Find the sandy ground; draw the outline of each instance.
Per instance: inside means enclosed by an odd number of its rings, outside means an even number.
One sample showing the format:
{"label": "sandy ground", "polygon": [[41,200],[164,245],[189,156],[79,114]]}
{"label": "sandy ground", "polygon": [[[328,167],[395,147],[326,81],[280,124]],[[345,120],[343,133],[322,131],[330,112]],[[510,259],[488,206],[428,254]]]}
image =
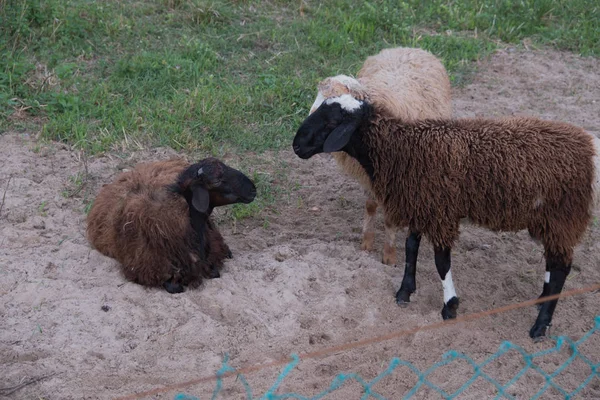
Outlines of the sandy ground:
{"label": "sandy ground", "polygon": [[[83,161],[78,154],[59,144],[39,144],[26,134],[6,133],[0,137],[0,196],[7,188],[0,220],[0,389],[49,374],[55,375],[12,393],[10,399],[103,399],[119,397],[212,374],[219,368],[223,353],[229,353],[233,367],[261,363],[408,328],[439,322],[443,296],[429,243],[422,243],[417,276],[418,291],[409,307],[399,308],[393,300],[404,269],[380,264],[383,233],[379,226],[374,253],[358,250],[364,197],[357,184],[341,175],[330,157],[322,156],[303,162],[288,151],[277,157],[265,155],[265,169],[271,160],[285,160],[289,191],[273,214],[220,226],[234,254],[219,279],[205,282],[200,288],[176,295],[126,282],[113,261],[90,249],[85,237],[84,201],[124,168],[141,160],[160,159],[175,153],[169,149],[144,150],[128,157],[106,156]],[[473,83],[454,92],[456,116],[531,114],[575,123],[600,136],[600,61],[563,53],[501,51],[481,64]],[[425,370],[451,349],[466,353],[479,362],[490,356],[507,339],[533,352],[553,346],[552,340],[533,344],[527,334],[537,312],[531,307],[470,322],[417,333],[393,340],[302,362],[283,384],[281,392],[293,391],[308,396],[324,390],[336,374],[354,371],[369,380],[381,372],[395,355]],[[460,315],[531,299],[541,292],[544,267],[541,248],[524,233],[496,233],[465,226],[453,254],[453,275],[461,301]],[[579,338],[593,326],[593,317],[600,314],[600,294],[594,293],[560,301],[551,334]],[[600,282],[600,227],[596,223],[575,253],[576,266],[564,289],[576,289]],[[430,380],[452,393],[472,375],[472,368],[461,360],[430,375]],[[391,399],[401,398],[416,382],[416,375],[401,367],[375,387],[380,394]],[[485,372],[505,384],[524,364],[513,352],[490,365]],[[545,384],[540,374],[529,372],[508,390],[519,399],[529,397]],[[577,360],[555,380],[567,390],[572,390],[590,374],[589,368]],[[258,397],[276,380],[278,368],[269,368],[246,376]],[[495,395],[495,387],[479,378],[460,398],[481,399]],[[579,349],[596,364],[600,360],[600,333]],[[351,384],[325,398],[350,400],[361,398],[360,385]],[[228,378],[221,399],[244,398],[241,382]],[[570,355],[566,352],[539,360],[539,367],[551,372]],[[600,379],[594,378],[577,398],[600,399]],[[204,399],[210,396],[214,383],[189,386],[184,391]],[[90,174],[85,189],[77,193],[73,177],[86,171]],[[414,397],[421,399],[441,398],[433,390],[422,387]],[[405,232],[398,234],[399,255],[403,256]],[[172,399],[177,389],[149,397]],[[549,390],[542,398],[560,398],[557,391]]]}

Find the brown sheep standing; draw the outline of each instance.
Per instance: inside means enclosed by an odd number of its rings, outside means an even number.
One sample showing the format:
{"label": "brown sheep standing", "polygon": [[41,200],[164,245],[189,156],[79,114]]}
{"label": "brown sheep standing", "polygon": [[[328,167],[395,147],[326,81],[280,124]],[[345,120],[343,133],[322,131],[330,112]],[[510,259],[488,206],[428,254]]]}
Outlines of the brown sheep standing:
{"label": "brown sheep standing", "polygon": [[[383,50],[376,55],[368,57],[357,75],[357,79],[344,75],[326,78],[319,83],[317,97],[310,111],[314,112],[325,99],[332,98],[345,94],[349,94],[358,99],[370,101],[376,109],[385,110],[393,116],[408,122],[424,119],[450,118],[452,114],[450,81],[443,65],[434,55],[422,49],[398,47]],[[356,160],[342,152],[334,152],[333,156],[338,165],[348,174],[358,180],[367,195],[363,227],[361,249],[370,251],[373,249],[375,220],[378,204],[372,193],[370,180]],[[382,262],[389,265],[396,264],[395,228],[389,221],[385,221],[385,238]]]}
{"label": "brown sheep standing", "polygon": [[210,217],[214,207],[241,202],[250,203],[256,195],[255,185],[245,175],[214,158],[208,158],[192,165],[181,158],[137,165],[133,170],[120,174],[113,183],[105,185],[96,198],[87,218],[87,234],[90,242],[100,253],[118,260],[126,279],[148,286],[162,286],[170,293],[181,293],[186,285],[198,286],[204,278],[217,278],[225,257],[231,257],[231,253]]}
{"label": "brown sheep standing", "polygon": [[[294,139],[293,149],[300,158],[307,159],[318,153],[343,151],[358,161],[371,180],[373,193],[384,209],[386,220],[397,227],[409,226],[410,235],[407,240],[405,274],[396,298],[398,303],[405,304],[416,289],[415,277],[417,256],[422,234],[433,243],[436,266],[444,288],[443,319],[454,318],[459,305],[452,280],[450,257],[451,248],[458,237],[460,220],[465,219],[495,231],[517,231],[527,229],[532,237],[542,241],[546,262],[546,273],[542,296],[559,294],[571,269],[574,248],[579,242],[591,220],[592,212],[600,194],[600,140],[582,129],[565,123],[526,118],[441,120],[428,120],[409,123],[389,116],[365,102],[345,95],[329,99],[303,122]],[[550,323],[558,300],[542,303],[537,319],[529,333],[532,338],[544,336]]]}

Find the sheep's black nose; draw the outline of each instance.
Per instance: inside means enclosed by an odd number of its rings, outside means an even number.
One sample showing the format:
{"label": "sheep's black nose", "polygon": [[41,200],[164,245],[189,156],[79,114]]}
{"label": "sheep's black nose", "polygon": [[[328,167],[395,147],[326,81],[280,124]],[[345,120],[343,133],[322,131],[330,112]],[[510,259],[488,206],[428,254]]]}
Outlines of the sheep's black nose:
{"label": "sheep's black nose", "polygon": [[300,146],[296,144],[295,145],[294,143],[293,148],[294,151],[297,155],[300,150]]}
{"label": "sheep's black nose", "polygon": [[255,198],[257,193],[256,187],[252,183],[252,187],[248,189],[247,188],[245,192],[246,194],[242,196],[241,197],[239,201],[240,201],[247,204],[252,202]]}

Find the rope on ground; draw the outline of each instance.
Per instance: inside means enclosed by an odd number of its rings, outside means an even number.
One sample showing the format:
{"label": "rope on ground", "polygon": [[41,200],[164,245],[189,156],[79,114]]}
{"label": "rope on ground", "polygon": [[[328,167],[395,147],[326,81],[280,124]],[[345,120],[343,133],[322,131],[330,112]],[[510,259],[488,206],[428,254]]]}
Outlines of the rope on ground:
{"label": "rope on ground", "polygon": [[[559,294],[511,304],[493,309],[460,316],[454,319],[398,331],[353,342],[343,344],[276,360],[267,363],[251,365],[237,369],[230,367],[227,359],[217,374],[198,378],[117,398],[116,400],[134,400],[149,396],[176,390],[180,390],[190,386],[212,381],[216,381],[219,388],[222,383],[222,379],[235,375],[240,376],[269,368],[286,365],[291,370],[297,361],[318,358],[335,353],[366,346],[417,333],[417,332],[433,330],[483,318],[489,316],[535,305],[547,301],[569,297],[600,290],[600,283],[586,287],[565,291]],[[521,348],[506,341],[508,348],[520,349],[524,352]],[[557,343],[557,347],[569,339],[560,337]],[[596,326],[589,334],[597,329],[600,322],[600,318],[596,317]],[[398,360],[399,363],[410,367],[410,363]],[[221,390],[216,388],[212,398]],[[261,397],[267,399],[275,399],[280,397]],[[600,367],[595,366],[596,372],[600,371]],[[440,388],[433,388],[441,394]],[[304,399],[304,397],[292,397],[290,398]],[[342,379],[340,374],[335,380]],[[425,383],[420,381],[419,386]],[[449,354],[459,354],[450,352]],[[246,381],[243,386],[247,386]],[[377,398],[384,398],[375,396]]]}

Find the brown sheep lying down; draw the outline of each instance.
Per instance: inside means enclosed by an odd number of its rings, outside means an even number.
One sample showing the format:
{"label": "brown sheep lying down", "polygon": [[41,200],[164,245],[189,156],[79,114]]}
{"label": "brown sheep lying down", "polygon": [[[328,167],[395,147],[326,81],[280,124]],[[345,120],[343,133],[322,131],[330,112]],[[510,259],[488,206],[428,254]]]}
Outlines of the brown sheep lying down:
{"label": "brown sheep lying down", "polygon": [[[460,220],[465,219],[495,231],[517,231],[527,229],[532,237],[541,241],[545,249],[546,271],[542,297],[559,294],[571,269],[574,249],[587,229],[600,193],[600,140],[582,129],[565,123],[529,118],[430,120],[407,122],[393,117],[363,101],[347,95],[325,101],[299,128],[293,143],[294,152],[301,158],[307,159],[318,153],[343,151],[358,161],[371,180],[373,193],[384,210],[386,222],[395,227],[408,226],[410,234],[406,242],[406,261],[404,278],[395,298],[399,304],[407,304],[416,288],[415,278],[417,257],[421,236],[427,237],[433,243],[436,265],[444,290],[443,319],[455,318],[458,304],[451,273],[450,252],[459,234]],[[557,300],[542,303],[537,319],[529,333],[532,338],[544,336],[551,323]]]}
{"label": "brown sheep lying down", "polygon": [[87,218],[87,236],[93,247],[103,254],[119,261],[123,273],[128,280],[147,286],[162,286],[170,293],[183,293],[185,285],[198,286],[204,278],[217,278],[225,258],[231,258],[231,253],[210,217],[213,208],[235,203],[250,203],[255,199],[256,189],[252,181],[242,173],[213,158],[208,158],[192,165],[181,159],[139,164],[133,170],[120,174],[113,183],[104,185],[96,198]]}

